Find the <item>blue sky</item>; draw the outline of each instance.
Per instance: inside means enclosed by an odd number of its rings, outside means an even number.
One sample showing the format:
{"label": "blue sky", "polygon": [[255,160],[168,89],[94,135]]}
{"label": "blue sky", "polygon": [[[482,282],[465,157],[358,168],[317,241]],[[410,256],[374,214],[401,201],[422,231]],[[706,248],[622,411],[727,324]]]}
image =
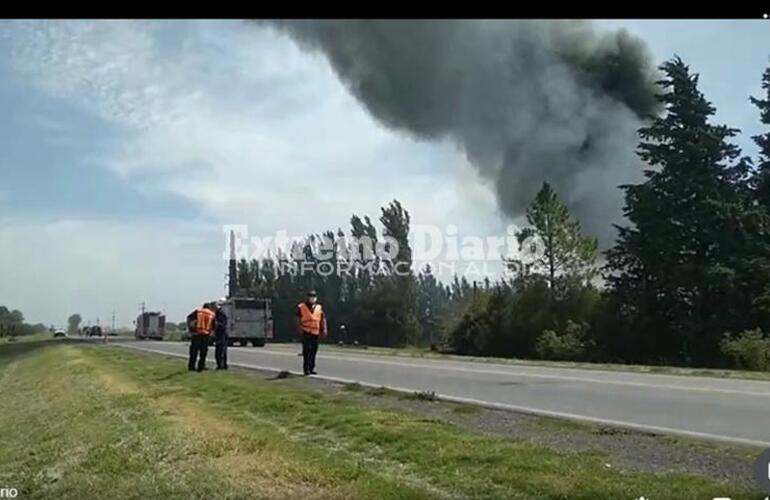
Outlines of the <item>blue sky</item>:
{"label": "blue sky", "polygon": [[[222,295],[224,280],[222,224],[248,224],[250,234],[272,234],[282,228],[294,235],[347,225],[351,212],[377,217],[380,206],[397,196],[411,212],[415,223],[453,224],[478,234],[501,234],[507,222],[495,210],[494,197],[452,144],[415,142],[378,125],[345,90],[322,57],[300,51],[291,41],[269,29],[236,21],[53,21],[0,21],[0,109],[4,110],[0,128],[0,303],[25,311],[29,320],[62,325],[69,313],[80,312],[86,320],[106,322],[114,309],[118,324],[129,325],[143,299],[153,308],[164,308],[173,322],[202,300]],[[701,76],[701,88],[718,109],[717,119],[745,130],[738,142],[749,154],[755,151],[747,136],[760,131],[757,115],[747,96],[759,93],[760,76],[770,57],[770,22],[600,21],[598,29],[625,28],[646,40],[657,62],[678,53]]]}

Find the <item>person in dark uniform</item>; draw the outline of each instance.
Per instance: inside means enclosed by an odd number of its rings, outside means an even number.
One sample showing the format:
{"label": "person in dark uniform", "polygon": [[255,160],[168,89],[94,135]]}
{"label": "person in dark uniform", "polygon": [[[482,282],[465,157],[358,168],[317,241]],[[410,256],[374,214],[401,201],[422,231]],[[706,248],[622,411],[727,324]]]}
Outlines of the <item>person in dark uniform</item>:
{"label": "person in dark uniform", "polygon": [[227,329],[228,319],[223,310],[221,302],[216,306],[214,331],[215,339],[215,357],[217,369],[228,370],[227,359],[228,338]]}
{"label": "person in dark uniform", "polygon": [[191,333],[190,346],[188,365],[188,370],[192,371],[196,370],[196,359],[197,361],[197,371],[200,372],[206,369],[205,366],[206,357],[208,350],[209,339],[214,327],[215,318],[215,314],[213,310],[216,306],[212,303],[206,303],[189,314],[187,318],[188,327]]}
{"label": "person in dark uniform", "polygon": [[302,353],[303,359],[303,371],[305,375],[316,374],[315,367],[316,356],[318,349],[319,337],[325,337],[327,334],[327,325],[326,318],[321,305],[317,303],[317,294],[315,290],[310,290],[307,294],[306,300],[298,304],[297,311],[297,331],[302,336],[303,349]]}

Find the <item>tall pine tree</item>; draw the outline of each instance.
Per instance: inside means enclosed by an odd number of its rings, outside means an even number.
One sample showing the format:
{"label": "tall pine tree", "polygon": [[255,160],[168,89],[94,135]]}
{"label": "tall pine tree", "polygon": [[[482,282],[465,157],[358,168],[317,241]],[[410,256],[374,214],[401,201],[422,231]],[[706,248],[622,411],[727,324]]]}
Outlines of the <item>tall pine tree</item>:
{"label": "tall pine tree", "polygon": [[[753,183],[757,200],[766,207],[770,208],[770,129],[764,133],[753,137],[754,142],[756,143],[759,149],[759,155],[756,174],[755,174]],[[763,74],[762,85],[765,95],[761,98],[750,97],[750,101],[759,109],[761,123],[770,128],[770,67],[768,67]]]}
{"label": "tall pine tree", "polygon": [[386,263],[390,275],[381,280],[378,292],[383,304],[390,304],[391,308],[386,315],[389,321],[393,323],[392,332],[388,333],[389,344],[402,345],[408,343],[415,343],[419,338],[419,326],[416,315],[416,286],[415,279],[412,269],[412,250],[409,242],[410,222],[410,216],[398,200],[393,200],[388,206],[382,207],[380,221],[383,226],[383,235],[393,239],[398,245],[396,256]]}
{"label": "tall pine tree", "polygon": [[719,356],[719,339],[724,332],[745,326],[747,305],[752,300],[746,289],[740,286],[746,247],[745,221],[747,160],[740,158],[740,150],[729,141],[738,131],[709,121],[716,111],[698,89],[698,76],[691,74],[687,65],[677,57],[661,65],[664,78],[658,83],[662,91],[658,97],[665,108],[664,114],[639,131],[641,141],[637,154],[649,168],[644,171],[645,180],[642,184],[624,186],[626,201],[625,214],[632,226],[620,228],[616,246],[608,252],[607,278],[624,323],[623,332],[632,340],[626,348],[635,357],[649,361],[715,363]]}
{"label": "tall pine tree", "polygon": [[[764,134],[755,135],[753,139],[759,150],[755,171],[751,180],[752,196],[753,203],[751,207],[752,219],[752,253],[753,257],[747,264],[752,267],[748,282],[753,286],[754,292],[753,306],[758,325],[766,331],[770,333],[770,130],[766,130]],[[766,92],[762,98],[750,97],[751,102],[759,109],[761,123],[770,129],[770,66],[765,71],[762,78],[762,89]]]}
{"label": "tall pine tree", "polygon": [[[530,226],[519,231],[516,236],[524,256],[521,261],[508,261],[509,268],[513,269],[524,270],[526,274],[533,272],[544,276],[548,283],[552,301],[572,285],[587,285],[596,274],[595,263],[598,243],[596,238],[582,235],[579,221],[572,218],[567,207],[560,201],[557,194],[546,181],[525,213]],[[536,238],[535,246],[540,245],[533,255],[528,247],[532,237]]]}

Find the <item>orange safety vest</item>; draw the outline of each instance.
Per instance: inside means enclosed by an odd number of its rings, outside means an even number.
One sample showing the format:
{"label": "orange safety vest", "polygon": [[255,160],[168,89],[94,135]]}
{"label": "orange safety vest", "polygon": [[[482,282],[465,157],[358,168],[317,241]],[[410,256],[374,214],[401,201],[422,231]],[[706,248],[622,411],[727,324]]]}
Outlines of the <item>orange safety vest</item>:
{"label": "orange safety vest", "polygon": [[215,318],[215,313],[205,308],[198,308],[196,311],[196,315],[195,324],[193,329],[195,335],[210,335],[212,330]]}
{"label": "orange safety vest", "polygon": [[319,335],[321,330],[321,324],[323,315],[323,311],[320,304],[315,304],[312,311],[310,310],[305,302],[302,302],[298,305],[300,314],[299,320],[302,330],[313,335]]}

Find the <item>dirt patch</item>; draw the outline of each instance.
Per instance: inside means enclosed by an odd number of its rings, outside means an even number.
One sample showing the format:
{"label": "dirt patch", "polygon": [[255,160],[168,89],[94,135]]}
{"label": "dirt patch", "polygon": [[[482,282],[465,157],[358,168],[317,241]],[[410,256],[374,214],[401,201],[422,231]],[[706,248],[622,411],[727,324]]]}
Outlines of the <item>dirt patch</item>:
{"label": "dirt patch", "polygon": [[100,371],[99,374],[101,383],[106,387],[109,392],[120,395],[129,395],[138,394],[141,392],[138,386],[124,379],[117,377],[110,373]]}

